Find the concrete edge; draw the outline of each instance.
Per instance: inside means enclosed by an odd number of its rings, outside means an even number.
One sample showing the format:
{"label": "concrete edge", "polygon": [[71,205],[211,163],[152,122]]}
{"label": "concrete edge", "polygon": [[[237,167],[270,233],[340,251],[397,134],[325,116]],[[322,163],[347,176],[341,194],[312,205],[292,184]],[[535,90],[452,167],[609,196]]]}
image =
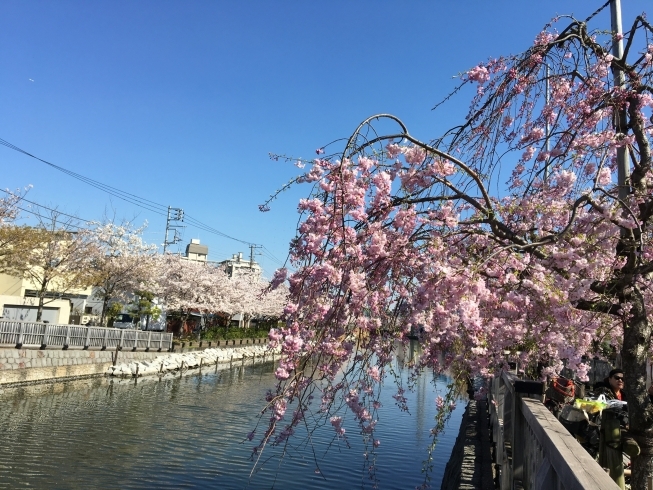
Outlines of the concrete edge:
{"label": "concrete edge", "polygon": [[30,384],[46,383],[54,380],[59,381],[92,377],[104,376],[107,369],[113,363],[107,362],[105,363],[93,363],[63,366],[27,368],[10,370],[4,370],[0,372],[0,387],[18,386]]}

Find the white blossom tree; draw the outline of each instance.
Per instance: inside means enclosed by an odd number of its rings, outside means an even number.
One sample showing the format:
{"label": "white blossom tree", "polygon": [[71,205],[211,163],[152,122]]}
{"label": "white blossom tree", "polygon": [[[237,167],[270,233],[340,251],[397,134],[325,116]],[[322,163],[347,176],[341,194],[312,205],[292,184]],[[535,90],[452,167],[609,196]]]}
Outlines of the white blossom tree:
{"label": "white blossom tree", "polygon": [[93,283],[94,289],[93,296],[102,302],[100,324],[104,324],[108,308],[112,301],[126,301],[134,291],[144,289],[151,285],[155,268],[154,257],[156,253],[156,245],[147,245],[142,239],[142,233],[146,225],[136,228],[128,222],[119,225],[111,222],[96,225],[89,235],[95,245],[92,249]]}
{"label": "white blossom tree", "polygon": [[87,287],[92,283],[92,276],[91,258],[94,254],[96,245],[90,238],[89,231],[78,226],[76,219],[68,217],[54,210],[47,216],[39,215],[39,224],[34,227],[17,227],[22,235],[21,241],[12,245],[15,251],[7,259],[5,270],[9,273],[26,279],[34,285],[38,302],[37,316],[36,321],[41,321],[44,305],[61,297],[72,290]]}
{"label": "white blossom tree", "polygon": [[167,254],[157,257],[155,293],[165,300],[169,310],[180,312],[184,322],[192,312],[205,315],[219,313],[231,316],[242,313],[246,327],[254,316],[281,316],[287,297],[287,290],[282,288],[268,292],[269,284],[257,274],[243,273],[231,277],[221,268],[197,262],[186,260],[179,256]]}

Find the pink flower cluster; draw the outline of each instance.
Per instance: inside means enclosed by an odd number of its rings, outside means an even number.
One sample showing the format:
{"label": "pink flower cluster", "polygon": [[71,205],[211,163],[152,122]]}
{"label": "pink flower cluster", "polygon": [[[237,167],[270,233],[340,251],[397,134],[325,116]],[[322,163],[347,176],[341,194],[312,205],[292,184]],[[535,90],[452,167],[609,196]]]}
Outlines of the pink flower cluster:
{"label": "pink flower cluster", "polygon": [[[276,396],[302,404],[307,389],[322,390],[321,414],[331,417],[330,407],[343,402],[356,419],[363,437],[372,437],[378,403],[372,394],[411,337],[418,337],[421,351],[413,370],[453,370],[456,374],[493,376],[514,360],[525,366],[546,363],[545,375],[558,374],[565,364],[582,379],[588,375],[584,356],[593,355],[600,341],[620,346],[626,333],[623,326],[632,320],[630,299],[622,301],[610,295],[622,268],[638,266],[643,273],[630,275],[646,309],[653,300],[653,291],[641,279],[653,269],[653,244],[650,238],[651,183],[653,179],[650,160],[653,98],[641,80],[653,80],[653,68],[644,55],[653,53],[653,48],[640,49],[641,60],[632,65],[625,88],[613,86],[611,70],[616,61],[591,38],[567,38],[564,45],[555,43],[557,33],[543,32],[524,55],[494,59],[470,69],[461,83],[475,82],[484,88],[472,99],[466,121],[430,144],[413,137],[398,119],[385,115],[368,119],[352,137],[340,160],[318,159],[300,181],[312,184],[313,194],[298,205],[303,218],[291,247],[292,273],[287,277],[290,298],[284,311],[285,327],[270,333],[270,341],[282,348]],[[617,151],[625,147],[633,159],[629,196],[620,198],[614,179]],[[366,131],[377,118],[398,124],[398,129],[371,142]],[[627,260],[615,251],[624,231],[637,238],[636,252]],[[630,123],[621,134],[615,130],[616,110],[625,110]],[[394,397],[400,409],[408,409],[405,388],[399,385]],[[438,396],[435,406],[444,414],[455,406]],[[340,416],[329,419],[339,435],[345,434]],[[542,77],[545,62],[549,69],[548,94]],[[287,275],[280,273],[272,282],[283,282]]]}

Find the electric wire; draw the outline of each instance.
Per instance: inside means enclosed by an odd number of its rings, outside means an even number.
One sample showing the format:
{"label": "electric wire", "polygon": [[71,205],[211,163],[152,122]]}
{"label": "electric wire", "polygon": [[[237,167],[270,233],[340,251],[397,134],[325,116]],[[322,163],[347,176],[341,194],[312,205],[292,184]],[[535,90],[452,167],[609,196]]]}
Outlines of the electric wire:
{"label": "electric wire", "polygon": [[263,246],[262,245],[263,250],[268,253],[269,257],[280,263],[282,263],[282,261],[277,258],[267,247]]}
{"label": "electric wire", "polygon": [[[19,206],[16,206],[16,208],[24,212],[32,215],[44,220],[48,220],[52,218],[48,216],[45,216],[35,211],[23,208]],[[70,223],[66,223],[65,227],[70,227],[80,229],[86,229],[86,227],[77,225]]]}
{"label": "electric wire", "polygon": [[[185,214],[184,218],[184,222],[189,222],[193,226],[198,228],[229,239],[248,245],[253,244],[253,242],[241,240],[226,234],[210,226],[203,223],[189,215]],[[188,218],[188,221],[185,219]]]}
{"label": "electric wire", "polygon": [[[66,213],[35,202],[27,199],[24,197],[19,196],[11,192],[6,190],[0,189],[0,191],[15,197],[19,197],[19,201],[23,201],[29,203],[33,205],[61,215],[87,223],[94,223],[94,221],[81,218],[79,216],[71,215]],[[25,211],[25,209],[15,206],[19,209]]]}
{"label": "electric wire", "polygon": [[[26,155],[89,185],[131,204],[167,218],[168,206],[142,197],[137,196],[69,170],[38,157],[24,150],[1,138],[0,139],[0,144],[8,148]],[[210,233],[251,246],[253,242],[239,239],[224,233],[186,214],[183,222],[187,223],[191,226]]]}
{"label": "electric wire", "polygon": [[69,170],[38,157],[0,138],[0,144],[15,151],[22,153],[41,162],[91,186],[109,194],[115,197],[130,203],[159,215],[166,216],[167,210],[167,206],[126,192]]}

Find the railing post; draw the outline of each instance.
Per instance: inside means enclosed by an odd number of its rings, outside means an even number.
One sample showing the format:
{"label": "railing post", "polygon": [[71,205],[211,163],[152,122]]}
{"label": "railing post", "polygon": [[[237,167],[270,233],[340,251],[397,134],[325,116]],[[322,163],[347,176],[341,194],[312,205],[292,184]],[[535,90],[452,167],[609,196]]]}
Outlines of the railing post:
{"label": "railing post", "polygon": [[513,416],[512,439],[512,472],[513,488],[523,488],[524,476],[524,452],[526,449],[526,444],[524,440],[524,417],[521,409],[522,395],[516,391],[513,398],[513,408],[512,412]]}
{"label": "railing post", "polygon": [[158,351],[161,352],[163,343],[163,339],[164,335],[163,333],[159,333],[159,346]]}
{"label": "railing post", "polygon": [[89,348],[90,344],[90,337],[91,327],[86,326],[87,331],[84,345],[84,349],[87,350]]}
{"label": "railing post", "polygon": [[67,350],[69,346],[70,338],[70,325],[66,325],[66,333],[63,348],[63,350]]}
{"label": "railing post", "polygon": [[50,324],[46,324],[44,332],[40,349],[42,350],[46,349],[47,345],[48,345],[49,339]]}
{"label": "railing post", "polygon": [[135,333],[133,346],[132,351],[136,351],[137,349],[139,333],[139,330],[135,330]]}
{"label": "railing post", "polygon": [[101,350],[106,350],[107,346],[108,335],[109,329],[108,327],[105,327],[105,333],[103,339],[103,344],[101,348]]}
{"label": "railing post", "polygon": [[119,341],[117,347],[118,349],[122,349],[123,342],[125,329],[121,329]]}
{"label": "railing post", "polygon": [[146,352],[149,352],[150,348],[151,339],[152,335],[152,331],[149,331],[148,334],[146,349]]}
{"label": "railing post", "polygon": [[22,322],[18,322],[18,337],[16,345],[17,350],[18,349],[22,348],[23,342],[23,329],[24,323]]}
{"label": "railing post", "polygon": [[529,467],[528,462],[531,455],[532,441],[526,441],[527,433],[526,428],[526,424],[522,408],[522,397],[537,397],[541,404],[541,398],[544,391],[544,383],[537,381],[528,381],[515,379],[513,384],[514,388],[513,423],[513,441],[512,445],[513,463],[513,488],[523,488],[528,485],[529,476],[528,473]]}

